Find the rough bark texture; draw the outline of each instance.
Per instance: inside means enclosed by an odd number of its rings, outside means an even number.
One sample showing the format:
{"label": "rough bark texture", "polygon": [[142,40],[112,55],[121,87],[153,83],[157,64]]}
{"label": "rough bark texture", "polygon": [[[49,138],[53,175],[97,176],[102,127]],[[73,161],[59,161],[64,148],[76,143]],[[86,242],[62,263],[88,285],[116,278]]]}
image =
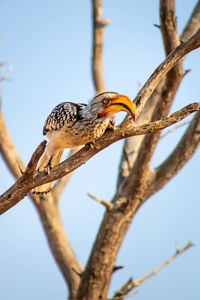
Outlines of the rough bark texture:
{"label": "rough bark texture", "polygon": [[[79,167],[96,154],[110,145],[115,142],[127,137],[135,135],[140,135],[150,133],[154,133],[159,131],[181,120],[191,113],[195,111],[199,110],[199,103],[193,103],[178,111],[167,118],[163,120],[157,121],[151,123],[145,124],[135,127],[131,125],[125,129],[124,127],[117,127],[115,131],[111,130],[106,132],[94,145],[93,147],[88,146],[88,145],[83,148],[65,161],[59,165],[54,167],[48,176],[45,171],[37,172],[38,171],[32,172],[27,172],[27,168],[23,175],[17,180],[15,184],[10,187],[4,194],[0,196],[0,215],[16,204],[27,195],[29,191],[35,187],[45,183],[53,181],[62,177],[70,173]],[[37,161],[39,158],[42,154],[44,150],[44,146],[45,142],[42,142],[38,147],[32,157],[33,160],[37,155]],[[32,164],[35,165],[31,160],[28,165]]]}
{"label": "rough bark texture", "polygon": [[93,22],[93,47],[92,66],[92,70],[94,85],[96,90],[96,94],[102,93],[102,92],[106,91],[106,87],[105,85],[103,73],[103,43],[104,27],[110,23],[110,20],[104,20],[102,17],[102,7],[101,0],[92,0],[93,14],[92,18]]}
{"label": "rough bark texture", "polygon": [[69,286],[70,296],[70,300],[74,299],[77,292],[80,281],[80,276],[83,271],[83,269],[78,260],[72,248],[68,239],[61,219],[59,207],[57,202],[55,198],[50,194],[48,197],[48,201],[42,197],[34,196],[35,203],[39,213],[46,235],[53,254],[60,269],[65,279]]}
{"label": "rough bark texture", "polygon": [[[176,93],[175,91],[179,86],[183,80],[184,76],[180,76],[176,79],[175,74],[178,69],[174,70],[175,68],[165,76],[157,86],[153,93],[146,104],[142,112],[137,119],[137,125],[141,124],[145,122],[149,122],[152,120],[152,116],[159,101],[162,102],[163,97],[170,96],[172,101]],[[173,1],[160,1],[160,12],[162,32],[166,47],[165,51],[166,53],[172,51],[179,44],[179,40],[177,32],[177,27],[175,13],[175,6]],[[139,137],[135,137],[126,139],[123,150],[120,165],[120,171],[118,179],[118,185],[119,187],[125,177],[129,175],[130,170],[134,164],[140,151],[141,144],[145,137],[140,135]],[[192,37],[197,31],[200,27],[200,1],[198,1],[190,18],[183,31],[181,35],[181,41],[185,41]],[[173,85],[174,93],[169,96],[167,85],[170,90],[170,85]],[[178,66],[182,73],[182,67]],[[174,77],[174,83],[170,84]],[[169,42],[171,37],[173,42]],[[186,75],[187,71],[182,74]],[[164,9],[164,12],[161,10]],[[172,26],[169,24],[172,23]]]}
{"label": "rough bark texture", "polygon": [[[136,106],[136,114],[139,121],[136,127],[127,116],[120,125],[113,130],[109,130],[95,143],[93,147],[87,146],[75,153],[61,164],[53,168],[49,175],[44,172],[35,172],[37,163],[45,148],[45,141],[41,143],[33,154],[27,167],[25,167],[16,150],[6,127],[1,110],[0,114],[0,151],[9,169],[17,180],[0,198],[0,213],[3,213],[29,194],[39,214],[52,253],[69,288],[69,300],[89,300],[106,299],[118,252],[128,229],[137,211],[149,197],[164,186],[179,172],[192,156],[200,144],[200,120],[199,103],[193,103],[168,116],[177,91],[185,73],[182,67],[182,62],[186,54],[200,47],[200,0],[197,4],[180,38],[177,29],[174,0],[160,0],[160,6],[161,32],[167,57],[155,70],[136,96],[134,102]],[[60,215],[59,200],[64,189],[70,178],[72,171],[76,169],[97,153],[117,141],[131,136],[135,137],[127,140],[119,174],[117,190],[109,206],[104,201],[100,201],[107,209],[84,271],[74,252],[67,237]],[[160,166],[153,170],[149,168],[152,156],[159,140],[161,130],[181,120],[195,111],[197,111],[180,141],[172,152]],[[97,94],[106,90],[102,69],[103,37],[104,26],[111,22],[102,18],[102,4],[100,0],[93,0],[93,52],[92,65],[94,85]],[[59,179],[51,192],[44,196],[34,196],[30,191],[33,187],[52,181]],[[122,299],[138,284],[142,283],[151,276],[152,272],[138,281],[129,280],[115,297]],[[136,146],[133,142],[138,135],[144,135],[139,139]],[[192,245],[188,244],[179,252],[182,253]],[[172,259],[179,255],[175,254]],[[134,154],[130,153],[134,150]]]}
{"label": "rough bark texture", "polygon": [[[71,246],[66,234],[61,218],[59,208],[59,199],[63,189],[69,179],[70,174],[60,180],[53,189],[52,193],[49,193],[45,198],[41,196],[41,197],[31,194],[30,196],[37,209],[47,237],[49,244],[51,250],[67,284],[69,287],[70,300],[74,300],[80,281],[80,276],[76,274],[81,274],[83,270]],[[15,148],[11,138],[8,132],[1,111],[0,113],[0,150],[11,172],[15,178],[20,178],[23,171],[23,176],[26,177],[27,181],[32,177],[36,167],[37,162],[42,154],[43,153],[46,142],[41,143],[34,153],[26,169]],[[8,196],[8,201],[5,202],[5,206],[10,207],[9,194]],[[17,203],[15,196],[13,201]]]}
{"label": "rough bark texture", "polygon": [[16,149],[14,146],[9,133],[5,124],[4,118],[3,117],[1,109],[0,111],[0,151],[9,169],[13,175],[17,178],[21,176],[21,174],[20,167],[21,169],[21,170],[25,170],[25,166],[17,153]]}

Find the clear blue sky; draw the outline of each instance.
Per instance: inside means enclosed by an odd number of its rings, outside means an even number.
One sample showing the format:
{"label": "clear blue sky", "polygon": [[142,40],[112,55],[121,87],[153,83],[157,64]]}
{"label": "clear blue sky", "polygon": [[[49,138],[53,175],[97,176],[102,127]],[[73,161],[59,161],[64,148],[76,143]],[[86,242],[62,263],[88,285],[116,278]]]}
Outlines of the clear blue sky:
{"label": "clear blue sky", "polygon": [[[42,133],[43,123],[53,107],[63,101],[75,101],[88,102],[94,95],[91,73],[91,1],[75,1],[3,0],[0,5],[0,36],[2,40],[0,60],[7,63],[6,68],[12,63],[13,69],[9,76],[13,81],[3,82],[3,97],[2,104],[4,116],[11,136],[23,160],[27,163],[32,153],[43,138]],[[136,279],[144,275],[175,253],[175,242],[182,246],[191,239],[196,246],[184,254],[158,274],[143,285],[135,298],[139,300],[148,299],[160,300],[177,299],[200,299],[199,281],[200,275],[200,248],[199,229],[200,225],[199,160],[200,150],[177,176],[161,191],[149,199],[136,216],[118,256],[117,264],[123,265],[124,269],[114,275],[110,291],[110,295],[132,276]],[[63,278],[57,267],[51,254],[36,211],[30,200],[26,198],[0,217],[0,294],[2,300],[66,299],[67,291]],[[161,34],[152,24],[159,24],[159,1],[128,1],[110,0],[104,2],[104,17],[112,19],[112,24],[105,29],[104,73],[108,90],[124,93],[133,98],[138,90],[138,84],[143,84],[164,57]],[[87,197],[88,192],[106,200],[110,200],[115,190],[116,176],[121,152],[122,142],[118,142],[96,156],[75,172],[60,202],[63,220],[70,240],[82,264],[85,265],[104,212],[102,207]],[[199,101],[199,85],[200,51],[189,54],[184,63],[184,68],[193,70],[185,78],[178,92],[173,111],[191,102]],[[161,142],[153,160],[153,166],[158,165],[174,147],[184,131],[180,128]],[[180,32],[188,19],[196,1],[177,0],[178,23]],[[0,192],[5,191],[14,181],[0,157]]]}

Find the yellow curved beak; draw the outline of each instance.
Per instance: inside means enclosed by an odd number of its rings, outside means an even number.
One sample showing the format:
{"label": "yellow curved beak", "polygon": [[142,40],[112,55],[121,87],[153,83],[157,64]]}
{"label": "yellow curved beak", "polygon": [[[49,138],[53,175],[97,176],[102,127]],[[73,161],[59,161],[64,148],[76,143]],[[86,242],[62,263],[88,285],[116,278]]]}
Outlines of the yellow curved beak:
{"label": "yellow curved beak", "polygon": [[118,95],[117,97],[111,100],[110,104],[105,110],[105,112],[116,112],[124,111],[129,113],[135,122],[135,106],[131,100],[130,99],[130,98],[124,95]]}

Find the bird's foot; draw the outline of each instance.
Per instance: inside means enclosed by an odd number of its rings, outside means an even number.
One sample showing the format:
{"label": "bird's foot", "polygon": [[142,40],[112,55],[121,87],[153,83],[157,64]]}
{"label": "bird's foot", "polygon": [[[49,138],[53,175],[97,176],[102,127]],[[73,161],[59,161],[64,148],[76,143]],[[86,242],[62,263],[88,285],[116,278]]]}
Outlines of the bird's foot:
{"label": "bird's foot", "polygon": [[94,147],[94,143],[92,142],[90,142],[85,145],[88,149],[93,149]]}
{"label": "bird's foot", "polygon": [[[44,191],[40,192],[42,191],[32,190],[32,193],[37,195],[44,196],[48,194],[51,190],[51,189],[47,191]],[[42,200],[44,199],[43,197]]]}
{"label": "bird's foot", "polygon": [[115,127],[114,128],[115,123],[111,121],[110,121],[106,130],[110,130],[114,131]]}
{"label": "bird's foot", "polygon": [[52,167],[51,165],[47,164],[44,168],[44,170],[48,176],[50,174]]}
{"label": "bird's foot", "polygon": [[47,174],[48,176],[50,174],[52,167],[51,163],[52,163],[53,156],[52,155],[49,161],[45,167],[44,166],[44,170]]}

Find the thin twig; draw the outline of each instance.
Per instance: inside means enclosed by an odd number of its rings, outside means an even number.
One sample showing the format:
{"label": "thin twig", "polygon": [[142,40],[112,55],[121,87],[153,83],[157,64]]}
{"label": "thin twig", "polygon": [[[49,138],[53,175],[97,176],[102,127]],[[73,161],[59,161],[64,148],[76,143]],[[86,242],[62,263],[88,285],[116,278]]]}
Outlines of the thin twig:
{"label": "thin twig", "polygon": [[135,290],[135,291],[126,295],[119,296],[107,299],[108,300],[121,300],[122,299],[131,297],[137,294],[138,293],[140,292],[137,290]]}
{"label": "thin twig", "polygon": [[176,249],[176,250],[175,254],[162,264],[157,267],[148,274],[135,281],[134,281],[136,286],[138,286],[142,284],[145,281],[157,273],[162,269],[173,261],[180,255],[184,252],[188,250],[191,247],[195,245],[190,241],[184,246],[184,247],[180,249]]}
{"label": "thin twig", "polygon": [[166,261],[154,269],[149,273],[142,277],[137,280],[129,279],[125,285],[118,291],[117,291],[112,299],[119,299],[116,297],[122,296],[122,298],[127,296],[127,294],[135,288],[141,285],[148,279],[157,273],[173,261],[179,256],[194,245],[190,240],[184,247],[180,249],[176,249],[176,251],[174,255],[172,256]]}
{"label": "thin twig", "polygon": [[13,70],[13,65],[11,64],[8,68],[6,72],[0,77],[0,81],[7,80],[12,80],[8,78],[9,73]]}
{"label": "thin twig", "polygon": [[161,139],[165,137],[169,134],[176,130],[177,129],[178,129],[190,123],[190,121],[185,121],[187,122],[184,122],[175,126],[174,127],[170,129],[166,132],[160,136],[160,140]]}
{"label": "thin twig", "polygon": [[99,198],[98,198],[95,196],[89,193],[88,192],[88,196],[97,202],[101,204],[106,207],[107,210],[109,211],[113,209],[113,204],[110,202],[108,202]]}

